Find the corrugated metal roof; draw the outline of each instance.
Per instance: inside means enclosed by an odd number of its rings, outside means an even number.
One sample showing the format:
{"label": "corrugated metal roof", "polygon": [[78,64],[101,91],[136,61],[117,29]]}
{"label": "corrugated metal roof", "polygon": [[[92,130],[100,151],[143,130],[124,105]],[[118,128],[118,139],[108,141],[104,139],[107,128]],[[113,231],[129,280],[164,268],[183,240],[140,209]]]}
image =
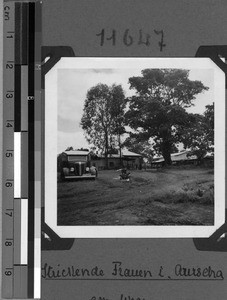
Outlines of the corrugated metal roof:
{"label": "corrugated metal roof", "polygon": [[[130,151],[126,149],[122,149],[121,154],[122,152],[122,157],[141,157],[141,155]],[[111,158],[120,158],[120,154],[119,153],[117,154],[109,154],[108,157]],[[97,155],[102,158],[105,156],[102,154]]]}
{"label": "corrugated metal roof", "polygon": [[86,151],[76,150],[72,150],[68,151],[65,151],[63,152],[70,156],[73,155],[88,155],[90,151]]}
{"label": "corrugated metal roof", "polygon": [[125,156],[132,156],[141,157],[141,155],[130,151],[126,149],[123,149],[122,151],[122,155]]}
{"label": "corrugated metal roof", "polygon": [[[171,159],[174,163],[174,161],[185,160],[190,160],[197,159],[196,155],[188,156],[187,158],[187,154],[191,151],[186,150],[184,151],[183,151],[171,154]],[[155,163],[163,162],[164,160],[163,156],[158,156],[160,157],[156,157]]]}
{"label": "corrugated metal roof", "polygon": [[186,151],[182,151],[175,153],[171,154],[171,158],[172,157],[183,155],[189,153],[189,151],[185,150]]}

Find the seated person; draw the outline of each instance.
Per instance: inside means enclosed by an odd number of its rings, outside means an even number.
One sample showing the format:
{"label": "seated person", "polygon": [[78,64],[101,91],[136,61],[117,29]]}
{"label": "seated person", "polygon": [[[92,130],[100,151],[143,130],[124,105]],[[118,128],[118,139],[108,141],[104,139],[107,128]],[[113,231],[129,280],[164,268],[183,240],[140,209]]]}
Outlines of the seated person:
{"label": "seated person", "polygon": [[97,175],[97,170],[95,166],[93,166],[95,165],[91,166],[90,170],[92,175]]}
{"label": "seated person", "polygon": [[127,179],[129,177],[130,173],[130,172],[127,171],[127,168],[122,168],[121,171],[121,178],[123,179]]}

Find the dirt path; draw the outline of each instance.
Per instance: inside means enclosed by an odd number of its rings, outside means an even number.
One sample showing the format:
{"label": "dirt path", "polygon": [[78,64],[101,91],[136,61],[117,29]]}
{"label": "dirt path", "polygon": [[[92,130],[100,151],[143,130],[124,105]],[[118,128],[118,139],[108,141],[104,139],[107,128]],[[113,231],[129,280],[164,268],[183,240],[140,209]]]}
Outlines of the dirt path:
{"label": "dirt path", "polygon": [[211,170],[195,168],[193,169],[170,169],[162,171],[132,171],[132,178],[130,182],[123,182],[118,179],[118,173],[115,171],[103,171],[99,173],[99,177],[94,181],[76,181],[62,182],[58,183],[58,225],[146,225],[150,224],[157,225],[208,225],[213,224],[213,175]]}

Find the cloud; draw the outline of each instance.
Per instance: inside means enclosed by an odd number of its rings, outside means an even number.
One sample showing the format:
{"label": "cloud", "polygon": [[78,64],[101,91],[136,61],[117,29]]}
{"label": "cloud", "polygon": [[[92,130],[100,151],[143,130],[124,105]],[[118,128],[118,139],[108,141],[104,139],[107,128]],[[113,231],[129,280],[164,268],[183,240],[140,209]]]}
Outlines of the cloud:
{"label": "cloud", "polygon": [[113,74],[115,70],[113,69],[92,69],[92,72],[97,73],[109,74]]}
{"label": "cloud", "polygon": [[81,128],[78,121],[78,118],[75,118],[75,120],[67,119],[63,118],[60,116],[58,116],[58,131],[67,132],[81,132]]}

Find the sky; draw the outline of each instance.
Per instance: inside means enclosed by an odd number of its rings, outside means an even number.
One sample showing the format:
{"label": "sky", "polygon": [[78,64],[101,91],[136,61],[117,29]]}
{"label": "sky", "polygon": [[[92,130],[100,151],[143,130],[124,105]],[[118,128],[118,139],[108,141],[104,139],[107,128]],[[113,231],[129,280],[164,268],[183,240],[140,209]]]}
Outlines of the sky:
{"label": "sky", "polygon": [[[62,152],[69,146],[73,146],[74,149],[81,148],[89,148],[89,145],[86,140],[82,129],[80,125],[80,121],[83,113],[84,102],[86,98],[86,94],[89,89],[99,83],[110,85],[114,84],[121,84],[125,93],[126,97],[133,95],[134,91],[129,89],[128,78],[134,76],[141,76],[141,69],[111,69],[105,68],[93,69],[59,69],[58,72],[58,153]],[[194,80],[200,80],[205,86],[209,87],[209,90],[202,93],[197,96],[194,102],[194,106],[188,109],[189,112],[202,114],[205,110],[205,106],[214,102],[214,75],[212,69],[192,69],[189,74],[189,79]]]}

